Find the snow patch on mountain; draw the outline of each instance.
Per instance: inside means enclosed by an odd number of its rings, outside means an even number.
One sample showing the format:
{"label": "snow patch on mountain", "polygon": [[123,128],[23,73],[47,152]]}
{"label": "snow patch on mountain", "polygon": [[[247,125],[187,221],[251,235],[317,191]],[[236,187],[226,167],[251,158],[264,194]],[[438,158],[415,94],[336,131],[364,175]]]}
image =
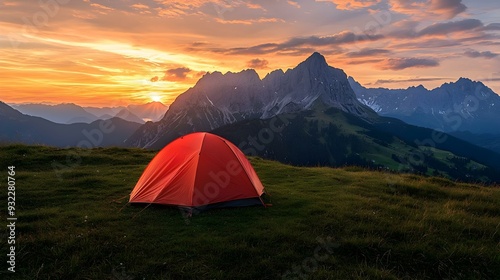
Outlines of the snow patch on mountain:
{"label": "snow patch on mountain", "polygon": [[368,106],[381,115],[395,117],[412,124],[435,129],[441,129],[448,132],[455,131],[469,131],[481,133],[500,133],[500,127],[491,125],[500,118],[500,108],[493,104],[499,104],[500,97],[489,88],[482,83],[465,78],[460,78],[456,82],[446,83],[437,88],[429,90],[422,86],[412,87],[405,89],[365,88],[349,76],[349,82],[360,102]]}

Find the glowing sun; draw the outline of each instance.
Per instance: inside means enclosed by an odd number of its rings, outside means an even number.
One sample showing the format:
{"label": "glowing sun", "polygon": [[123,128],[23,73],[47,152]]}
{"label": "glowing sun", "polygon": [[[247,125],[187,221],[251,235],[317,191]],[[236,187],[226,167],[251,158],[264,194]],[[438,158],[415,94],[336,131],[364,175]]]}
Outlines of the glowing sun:
{"label": "glowing sun", "polygon": [[161,102],[161,98],[162,99],[160,95],[156,93],[151,93],[150,96],[151,100],[155,102]]}

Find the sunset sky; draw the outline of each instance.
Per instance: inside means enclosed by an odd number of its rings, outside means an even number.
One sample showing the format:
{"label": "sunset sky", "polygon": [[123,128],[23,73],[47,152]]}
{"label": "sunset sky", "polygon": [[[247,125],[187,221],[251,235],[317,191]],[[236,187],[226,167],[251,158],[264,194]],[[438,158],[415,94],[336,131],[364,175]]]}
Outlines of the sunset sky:
{"label": "sunset sky", "polygon": [[8,103],[37,102],[57,103],[70,102],[90,106],[109,106],[142,103],[158,100],[169,105],[176,96],[192,86],[207,71],[238,71],[254,67],[262,78],[270,71],[279,68],[285,69],[293,67],[315,51],[322,53],[330,65],[342,69],[366,86],[397,88],[421,84],[429,88],[464,77],[482,81],[496,92],[500,94],[500,4],[498,0],[363,0],[351,1],[339,0],[307,1],[279,0],[245,1],[213,0],[177,1],[155,0],[132,1],[124,0],[1,0],[0,8],[0,100]]}

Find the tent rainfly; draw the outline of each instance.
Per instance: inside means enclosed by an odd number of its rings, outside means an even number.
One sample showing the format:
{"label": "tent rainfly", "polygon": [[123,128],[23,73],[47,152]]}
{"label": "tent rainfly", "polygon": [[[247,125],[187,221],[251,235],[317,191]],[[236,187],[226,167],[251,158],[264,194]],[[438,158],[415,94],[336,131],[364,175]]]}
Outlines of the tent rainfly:
{"label": "tent rainfly", "polygon": [[264,187],[250,163],[245,156],[234,144],[223,138],[213,134],[203,132],[199,132],[183,136],[175,140],[163,148],[152,160],[146,168],[130,195],[129,203],[140,203],[174,205],[190,208],[218,207],[260,205],[265,205],[261,197],[264,192]]}

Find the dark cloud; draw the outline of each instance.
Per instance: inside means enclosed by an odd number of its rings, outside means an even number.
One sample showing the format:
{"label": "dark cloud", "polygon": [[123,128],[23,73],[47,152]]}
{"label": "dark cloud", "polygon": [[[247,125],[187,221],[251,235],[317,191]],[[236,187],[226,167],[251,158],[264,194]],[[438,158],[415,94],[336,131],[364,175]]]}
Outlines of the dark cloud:
{"label": "dark cloud", "polygon": [[497,57],[500,54],[494,53],[493,53],[490,51],[484,51],[480,52],[480,51],[469,50],[464,53],[465,56],[473,58],[485,58],[489,59]]}
{"label": "dark cloud", "polygon": [[162,80],[169,81],[178,81],[186,79],[188,72],[189,74],[192,70],[188,68],[184,67],[180,67],[178,68],[170,69],[166,71],[165,70],[165,75],[162,79]]}
{"label": "dark cloud", "polygon": [[226,49],[211,49],[211,51],[219,53],[233,54],[256,55],[276,53],[291,55],[301,55],[310,53],[315,50],[313,47],[330,47],[334,49],[338,48],[339,45],[370,41],[375,41],[383,39],[384,35],[378,34],[374,35],[358,34],[348,31],[344,31],[333,35],[325,36],[293,37],[281,43],[268,43],[247,47],[241,47]]}
{"label": "dark cloud", "polygon": [[247,66],[254,69],[264,69],[268,68],[267,65],[268,65],[268,61],[264,59],[260,59],[256,58],[257,59],[253,59],[247,62]]}
{"label": "dark cloud", "polygon": [[279,44],[271,43],[265,43],[267,44],[262,44],[249,47],[242,47],[232,48],[228,50],[226,49],[217,50],[217,52],[220,52],[234,54],[261,54],[272,53],[278,51],[280,48]]}
{"label": "dark cloud", "polygon": [[389,0],[390,5],[392,10],[401,13],[418,17],[427,17],[431,16],[433,17],[450,19],[465,11],[466,11],[467,7],[462,3],[462,0]]}
{"label": "dark cloud", "polygon": [[399,44],[396,44],[390,47],[396,50],[399,49],[416,49],[418,50],[432,48],[437,48],[452,47],[456,46],[460,44],[457,40],[445,39],[434,38],[431,38],[427,39],[423,39],[416,41],[414,40]]}
{"label": "dark cloud", "polygon": [[484,26],[483,30],[488,31],[500,31],[500,23],[490,23],[492,24],[487,24],[489,25]]}
{"label": "dark cloud", "polygon": [[[327,36],[294,37],[279,43],[267,43],[246,47],[209,49],[210,51],[218,53],[244,55],[261,55],[274,53],[285,55],[301,55],[308,54],[320,47],[326,48],[339,49],[341,45],[350,45],[363,42],[378,41],[387,38],[417,38],[431,36],[445,36],[452,33],[463,32],[477,32],[475,37],[466,37],[470,40],[478,40],[495,39],[491,36],[481,31],[486,30],[496,30],[500,25],[492,24],[485,26],[480,20],[474,19],[465,19],[458,21],[435,23],[419,31],[416,30],[418,23],[413,21],[405,22],[408,24],[399,26],[392,32],[386,35],[380,34],[373,35],[359,34],[349,31],[345,31],[335,34]],[[390,52],[389,50],[373,49],[362,49],[362,50],[349,53],[346,55],[351,58],[386,54]],[[420,47],[429,48],[458,45],[460,41],[448,39],[447,40],[431,41],[425,44],[420,44]],[[444,2],[440,2],[442,5],[447,4]],[[408,47],[416,42],[412,42]]]}
{"label": "dark cloud", "polygon": [[362,49],[362,50],[355,52],[351,52],[346,54],[346,56],[353,58],[364,57],[369,57],[378,55],[382,55],[390,53],[390,51],[389,50],[381,49]]}
{"label": "dark cloud", "polygon": [[152,82],[157,82],[159,79],[159,77],[157,76],[154,77],[149,80]]}
{"label": "dark cloud", "polygon": [[360,42],[367,41],[373,41],[378,40],[383,38],[383,35],[378,34],[374,35],[358,34],[348,31],[344,31],[333,35],[320,37],[318,36],[300,37],[296,37],[292,38],[285,42],[279,45],[282,47],[294,47],[307,45],[310,46],[326,46],[333,45],[333,46],[341,44]]}
{"label": "dark cloud", "polygon": [[403,38],[416,38],[436,36],[440,36],[442,37],[447,36],[453,33],[466,32],[475,35],[476,38],[482,38],[484,39],[495,36],[482,32],[486,30],[493,30],[497,26],[489,24],[490,27],[485,26],[480,20],[474,19],[466,19],[457,21],[435,23],[426,27],[419,31],[416,30],[417,26],[413,21],[406,24],[401,24],[386,35],[389,37],[398,39]]}
{"label": "dark cloud", "polygon": [[479,20],[475,19],[466,19],[464,20],[456,21],[452,22],[440,23],[433,24],[425,28],[418,32],[418,36],[433,35],[446,35],[450,33],[471,30],[479,28],[484,27],[483,23]]}
{"label": "dark cloud", "polygon": [[386,79],[388,80],[381,79],[377,80],[374,84],[376,85],[385,84],[395,83],[408,82],[428,82],[432,81],[449,80],[448,78],[415,78],[411,79]]}
{"label": "dark cloud", "polygon": [[[309,55],[317,50],[316,48],[308,47],[299,47],[301,48],[297,48],[285,49],[281,51],[277,51],[276,54],[282,55],[293,56],[300,56]],[[334,54],[339,52],[335,49],[331,48],[320,52],[324,55],[329,55]]]}
{"label": "dark cloud", "polygon": [[195,47],[204,46],[209,44],[208,42],[204,41],[196,41],[191,44],[194,48]]}
{"label": "dark cloud", "polygon": [[392,70],[400,70],[408,68],[412,68],[419,67],[417,68],[428,67],[434,67],[439,65],[439,61],[435,59],[429,58],[392,58],[386,60],[381,64],[381,68],[387,70],[387,69]]}
{"label": "dark cloud", "polygon": [[355,60],[349,61],[349,64],[353,65],[368,64],[376,63],[384,61],[384,59],[363,59],[361,60]]}

